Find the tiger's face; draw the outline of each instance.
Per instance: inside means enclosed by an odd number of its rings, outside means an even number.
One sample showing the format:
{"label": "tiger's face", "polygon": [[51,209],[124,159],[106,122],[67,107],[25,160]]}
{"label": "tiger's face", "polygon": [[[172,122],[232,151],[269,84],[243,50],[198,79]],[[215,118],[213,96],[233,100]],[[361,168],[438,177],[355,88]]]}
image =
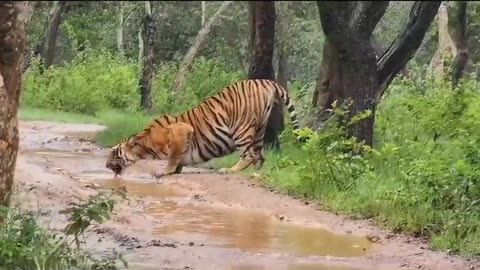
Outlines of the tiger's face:
{"label": "tiger's face", "polygon": [[127,166],[125,161],[122,157],[121,152],[121,145],[117,145],[113,147],[112,147],[107,158],[106,165],[106,167],[114,172],[115,176],[120,175],[122,174]]}
{"label": "tiger's face", "polygon": [[124,139],[116,145],[112,147],[108,155],[107,160],[105,166],[109,169],[113,171],[115,175],[115,177],[122,174],[128,166],[132,164],[138,159],[127,145],[128,140]]}

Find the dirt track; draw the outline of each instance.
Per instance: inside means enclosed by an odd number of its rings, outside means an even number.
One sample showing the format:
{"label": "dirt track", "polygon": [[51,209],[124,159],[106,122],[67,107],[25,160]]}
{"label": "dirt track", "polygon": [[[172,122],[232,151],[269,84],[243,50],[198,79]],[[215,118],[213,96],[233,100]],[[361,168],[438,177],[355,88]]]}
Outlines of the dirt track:
{"label": "dirt track", "polygon": [[21,145],[17,163],[16,182],[19,189],[14,199],[25,208],[41,209],[45,220],[51,220],[50,228],[61,229],[65,224],[64,217],[57,212],[66,207],[68,202],[93,194],[102,188],[125,185],[129,195],[129,201],[119,205],[112,220],[90,231],[87,244],[96,254],[107,257],[116,252],[123,252],[132,269],[220,269],[255,270],[259,269],[320,270],[348,270],[359,269],[372,270],[417,269],[450,270],[480,269],[480,262],[465,261],[430,250],[429,246],[420,240],[390,234],[372,225],[367,221],[353,221],[322,211],[318,205],[298,200],[266,190],[252,180],[236,176],[219,175],[206,170],[187,168],[182,175],[165,177],[158,183],[151,178],[150,173],[157,166],[165,166],[163,161],[150,161],[140,162],[127,170],[123,176],[114,179],[113,174],[104,167],[107,150],[79,138],[91,136],[104,127],[95,125],[64,124],[39,122],[22,122],[20,131]]}

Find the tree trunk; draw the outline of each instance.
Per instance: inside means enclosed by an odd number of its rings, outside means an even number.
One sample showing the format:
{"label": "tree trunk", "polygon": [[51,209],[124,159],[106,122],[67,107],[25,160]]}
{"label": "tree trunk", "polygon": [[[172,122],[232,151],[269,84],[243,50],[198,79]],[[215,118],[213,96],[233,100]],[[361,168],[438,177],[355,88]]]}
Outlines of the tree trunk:
{"label": "tree trunk", "polygon": [[415,54],[421,44],[430,25],[438,11],[441,1],[416,1],[412,6],[410,13],[409,20],[407,24],[399,35],[395,39],[389,47],[377,61],[377,70],[379,83],[380,87],[377,93],[377,102],[379,102],[388,87],[395,77]]}
{"label": "tree trunk", "polygon": [[286,40],[288,40],[287,34],[287,30],[286,19],[288,7],[288,2],[286,1],[284,2],[278,2],[277,7],[277,14],[279,14],[276,19],[277,19],[278,31],[276,46],[277,52],[278,62],[277,67],[278,65],[277,74],[277,82],[283,87],[287,90],[288,76],[288,64],[286,50]]}
{"label": "tree trunk", "polygon": [[454,11],[455,17],[452,23],[452,28],[451,26],[452,33],[451,35],[457,48],[457,53],[453,61],[452,68],[452,87],[455,88],[458,84],[459,80],[463,77],[466,66],[469,59],[469,53],[467,41],[468,40],[467,33],[467,1],[459,1],[454,3],[452,3],[456,5],[455,13]]}
{"label": "tree trunk", "polygon": [[249,74],[250,67],[252,64],[253,59],[254,61],[254,56],[256,40],[256,20],[255,9],[256,11],[255,4],[256,6],[255,1],[248,1],[248,17],[249,31],[250,35],[249,36],[247,52],[245,56],[246,58],[247,67],[247,72],[245,73]]}
{"label": "tree trunk", "polygon": [[25,26],[29,10],[28,1],[5,1],[0,3],[0,38],[0,205],[5,206],[9,206],[12,187],[13,185],[19,141],[18,132],[17,114],[21,87],[21,77],[22,73],[23,57],[26,45],[26,41]]}
{"label": "tree trunk", "polygon": [[42,56],[44,63],[45,67],[47,68],[52,65],[54,60],[55,54],[55,47],[58,34],[58,30],[60,23],[62,14],[64,10],[65,4],[66,6],[66,1],[54,1],[49,16],[49,20],[47,29],[43,48],[42,52]]}
{"label": "tree trunk", "polygon": [[155,27],[153,21],[150,3],[150,1],[144,1],[145,5],[145,15],[143,23],[142,35],[143,47],[143,57],[142,76],[140,80],[141,106],[143,110],[149,112],[152,108],[152,100],[151,96],[152,88],[152,84],[154,72],[153,61],[154,51]]}
{"label": "tree trunk", "polygon": [[457,53],[457,49],[455,45],[448,29],[449,19],[448,10],[445,2],[439,7],[438,16],[438,47],[432,59],[430,64],[434,71],[438,74],[443,75],[446,71],[445,66],[450,66],[450,64],[444,63],[452,59]]}
{"label": "tree trunk", "polygon": [[[254,34],[255,39],[253,56],[250,62],[249,75],[248,74],[249,79],[267,79],[274,80],[273,57],[274,50],[276,10],[275,9],[275,2],[271,1],[254,1],[255,14],[254,18],[255,22],[255,30]],[[284,129],[283,108],[281,101],[277,99],[277,101],[272,110],[265,132],[265,147],[268,148],[272,147],[278,149],[280,145],[278,138],[278,133]]]}
{"label": "tree trunk", "polygon": [[117,4],[118,11],[117,16],[117,25],[116,34],[117,48],[119,53],[121,57],[124,57],[125,53],[124,46],[124,42],[123,33],[124,25],[123,6],[122,1],[119,1]]}
{"label": "tree trunk", "polygon": [[137,35],[138,39],[138,49],[139,47],[138,56],[138,63],[143,63],[143,57],[145,49],[144,47],[143,36],[142,37],[143,30],[143,26],[138,33]]}
{"label": "tree trunk", "polygon": [[348,132],[360,141],[364,141],[368,145],[373,145],[373,136],[374,120],[376,105],[385,90],[394,78],[411,58],[420,45],[426,32],[438,9],[440,2],[417,1],[412,7],[409,23],[385,52],[379,58],[376,54],[371,42],[372,33],[376,25],[384,14],[388,5],[388,1],[376,3],[369,1],[331,2],[317,0],[322,28],[326,38],[323,54],[322,63],[313,100],[314,105],[320,107],[319,121],[326,116],[326,112],[336,100],[339,105],[352,103],[345,121],[350,121],[351,117],[367,111],[372,112],[366,118],[348,127]]}
{"label": "tree trunk", "polygon": [[220,20],[220,16],[227,8],[234,1],[228,1],[223,3],[213,16],[209,19],[205,26],[198,32],[193,44],[185,55],[180,65],[175,81],[175,94],[179,94],[185,87],[187,74],[193,63],[198,53],[202,48],[205,44],[213,26],[217,24]]}
{"label": "tree trunk", "polygon": [[201,15],[202,15],[201,20],[201,26],[204,27],[205,27],[206,19],[206,11],[207,1],[201,1],[202,8]]}
{"label": "tree trunk", "polygon": [[385,12],[389,2],[378,2],[382,4],[348,2],[349,3],[317,2],[319,8],[322,27],[326,37],[326,44],[324,48],[324,61],[322,65],[322,73],[317,84],[317,93],[323,93],[323,104],[319,104],[322,112],[330,108],[333,102],[337,101],[338,105],[344,105],[348,102],[352,103],[346,119],[346,123],[354,116],[369,110],[371,115],[348,128],[349,134],[369,145],[373,145],[373,134],[375,110],[376,106],[375,100],[378,83],[376,76],[377,67],[376,63],[377,55],[371,44],[370,39],[374,28]]}

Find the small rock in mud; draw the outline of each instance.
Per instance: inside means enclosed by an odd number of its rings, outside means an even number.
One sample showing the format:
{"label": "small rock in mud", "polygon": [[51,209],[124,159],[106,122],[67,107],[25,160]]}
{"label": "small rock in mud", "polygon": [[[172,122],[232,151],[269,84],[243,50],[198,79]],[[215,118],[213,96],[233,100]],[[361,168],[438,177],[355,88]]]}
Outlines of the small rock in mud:
{"label": "small rock in mud", "polygon": [[374,243],[380,242],[380,237],[373,235],[369,235],[365,237],[370,241]]}
{"label": "small rock in mud", "polygon": [[96,189],[100,187],[100,185],[93,183],[88,183],[84,184],[85,189],[86,188],[89,188]]}
{"label": "small rock in mud", "polygon": [[161,240],[152,240],[146,245],[149,246],[153,246],[164,247],[177,248],[177,245],[173,243],[162,243]]}
{"label": "small rock in mud", "polygon": [[103,228],[95,228],[93,231],[98,234],[103,234],[111,232],[111,229]]}
{"label": "small rock in mud", "polygon": [[189,242],[189,246],[194,246],[194,242]]}

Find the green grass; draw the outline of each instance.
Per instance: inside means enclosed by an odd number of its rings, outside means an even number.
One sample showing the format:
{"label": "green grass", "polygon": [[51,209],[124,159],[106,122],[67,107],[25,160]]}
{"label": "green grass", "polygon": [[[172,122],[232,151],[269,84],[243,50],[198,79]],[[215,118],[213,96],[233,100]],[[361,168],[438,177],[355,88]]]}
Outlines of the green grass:
{"label": "green grass", "polygon": [[142,113],[125,113],[112,110],[108,110],[102,111],[96,116],[65,112],[55,112],[50,110],[26,107],[21,107],[19,111],[19,119],[26,121],[34,121],[38,120],[51,121],[65,123],[94,124],[106,125],[107,129],[99,134],[96,138],[97,143],[103,146],[112,146],[119,140],[124,137],[134,134],[144,129],[154,118],[154,116],[147,116]]}
{"label": "green grass", "polygon": [[38,121],[36,120],[45,121],[52,121],[64,123],[74,123],[89,124],[93,123],[96,124],[100,124],[100,118],[88,115],[65,112],[58,112],[46,109],[33,108],[27,107],[21,107],[19,110],[19,119],[26,121]]}

